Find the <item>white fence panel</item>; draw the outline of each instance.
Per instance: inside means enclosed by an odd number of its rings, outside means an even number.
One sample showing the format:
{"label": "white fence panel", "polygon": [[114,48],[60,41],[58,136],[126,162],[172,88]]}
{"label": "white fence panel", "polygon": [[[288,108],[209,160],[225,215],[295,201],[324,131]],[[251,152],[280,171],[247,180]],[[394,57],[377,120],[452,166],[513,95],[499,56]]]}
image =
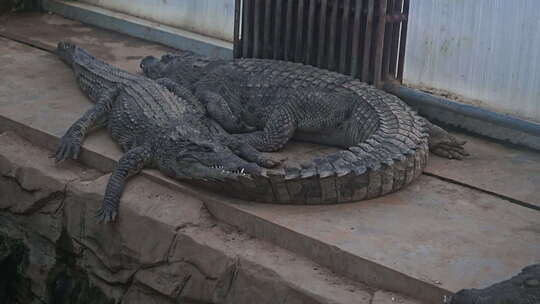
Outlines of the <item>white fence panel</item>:
{"label": "white fence panel", "polygon": [[232,42],[233,38],[234,14],[234,0],[79,0],[81,2],[127,14],[149,20],[219,39]]}
{"label": "white fence panel", "polygon": [[[471,100],[478,105],[540,122],[540,0],[411,0],[409,27],[404,78],[405,82],[410,85],[445,90]],[[106,8],[227,41],[233,41],[234,7],[234,0],[79,0],[82,2]]]}
{"label": "white fence panel", "polygon": [[482,106],[540,122],[540,0],[411,0],[410,15],[404,78],[406,83],[414,85],[446,90],[476,101]]}

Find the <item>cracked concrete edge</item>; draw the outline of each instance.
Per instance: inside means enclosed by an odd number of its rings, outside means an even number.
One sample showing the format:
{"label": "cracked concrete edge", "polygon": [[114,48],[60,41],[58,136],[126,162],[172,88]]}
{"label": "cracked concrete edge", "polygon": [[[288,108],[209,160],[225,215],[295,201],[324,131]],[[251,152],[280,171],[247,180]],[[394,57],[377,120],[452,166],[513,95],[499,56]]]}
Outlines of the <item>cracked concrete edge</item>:
{"label": "cracked concrete edge", "polygon": [[[325,266],[339,274],[356,281],[367,282],[376,287],[410,295],[416,298],[420,297],[427,301],[438,301],[451,292],[417,278],[412,278],[382,265],[336,250],[333,246],[309,239],[305,236],[297,233],[290,234],[291,238],[278,238],[274,236],[282,236],[284,227],[279,227],[255,215],[250,214],[228,201],[237,201],[232,199],[224,201],[221,197],[202,189],[178,182],[167,177],[154,170],[144,170],[139,174],[165,187],[203,200],[211,212],[221,221],[239,227],[250,234],[312,260]],[[58,142],[58,136],[9,119],[0,115],[0,131],[12,131],[35,144],[53,152]],[[97,148],[83,143],[80,162],[92,168],[96,168],[104,172],[110,172],[117,161],[108,155],[103,155]],[[313,250],[313,244],[320,246],[319,250]],[[316,255],[315,252],[325,252],[328,254]],[[352,267],[346,266],[343,261],[347,261]]]}
{"label": "cracked concrete edge", "polygon": [[[95,171],[88,175],[85,168],[75,163],[68,163],[64,166],[55,166],[48,157],[48,151],[36,147],[11,132],[0,134],[0,171],[6,172],[31,170],[42,183],[40,191],[59,192],[63,193],[61,200],[55,200],[54,212],[41,212],[50,207],[46,204],[35,208],[29,213],[12,213],[5,209],[0,212],[0,217],[13,218],[19,229],[28,229],[31,225],[48,231],[41,231],[48,243],[55,245],[64,231],[69,235],[79,264],[90,274],[90,281],[116,300],[125,303],[146,303],[140,299],[159,298],[172,302],[181,299],[219,303],[274,303],[275,298],[285,303],[370,303],[375,290],[340,277],[304,258],[273,245],[250,237],[225,224],[217,222],[206,212],[202,202],[189,196],[156,184],[144,177],[135,177],[126,190],[121,206],[122,219],[112,225],[100,225],[94,220],[92,211],[100,204],[108,176]],[[8,183],[6,178],[0,177],[4,187],[23,187],[18,194],[12,193],[6,195],[26,195],[23,183]],[[48,185],[53,185],[53,189],[46,189]]]}
{"label": "cracked concrete edge", "polygon": [[[59,135],[49,133],[43,130],[37,129],[23,123],[14,121],[0,114],[0,134],[4,132],[9,132],[14,133],[35,145],[48,150],[48,155],[52,155],[52,151],[55,151],[59,141]],[[111,172],[116,164],[116,161],[104,156],[96,151],[91,149],[86,145],[82,145],[81,150],[80,161],[91,168],[97,169],[102,172]]]}
{"label": "cracked concrete edge", "polygon": [[[144,170],[139,174],[163,186],[203,200],[209,210],[215,215],[217,219],[240,228],[250,234],[312,260],[325,266],[339,274],[356,281],[367,282],[376,287],[410,295],[416,298],[420,297],[426,301],[437,301],[451,294],[451,292],[417,278],[413,278],[379,264],[336,250],[333,246],[310,239],[303,235],[296,233],[283,233],[287,229],[268,222],[264,219],[245,211],[228,201],[238,201],[231,199],[223,200],[223,198],[208,191],[179,182],[164,176],[155,170]],[[0,115],[0,131],[12,131],[31,141],[37,145],[53,152],[59,139],[57,135],[50,134],[21,123],[12,121]],[[92,168],[96,168],[104,172],[110,172],[117,161],[103,154],[88,145],[83,143],[80,162]],[[320,246],[319,250],[313,250],[313,244]],[[282,238],[283,235],[291,235],[291,238]],[[320,251],[324,254],[314,254]]]}

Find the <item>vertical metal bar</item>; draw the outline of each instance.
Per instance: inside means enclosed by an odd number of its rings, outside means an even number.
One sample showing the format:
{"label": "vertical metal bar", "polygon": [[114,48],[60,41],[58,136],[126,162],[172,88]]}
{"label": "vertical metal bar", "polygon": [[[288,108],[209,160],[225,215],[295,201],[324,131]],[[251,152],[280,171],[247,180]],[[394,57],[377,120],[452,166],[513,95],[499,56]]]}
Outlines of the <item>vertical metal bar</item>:
{"label": "vertical metal bar", "polygon": [[290,61],[291,59],[290,52],[292,41],[291,42],[292,34],[291,28],[293,28],[293,2],[296,0],[287,0],[286,22],[285,33],[285,52],[284,56],[285,60]]}
{"label": "vertical metal bar", "polygon": [[234,58],[239,58],[242,56],[242,52],[239,34],[240,28],[240,20],[241,16],[240,12],[241,6],[241,0],[235,0],[235,15],[234,20],[233,49],[233,54]]}
{"label": "vertical metal bar", "polygon": [[251,31],[252,25],[250,21],[251,17],[251,10],[252,0],[243,0],[243,4],[242,25],[242,42],[243,48],[242,55],[245,59],[251,57],[250,51],[251,49],[250,44],[252,43],[251,38]]}
{"label": "vertical metal bar", "polygon": [[261,35],[261,26],[262,20],[261,15],[262,5],[261,0],[251,0],[254,1],[254,38],[253,45],[254,52],[253,57],[256,58],[260,58],[261,40],[262,42]]}
{"label": "vertical metal bar", "polygon": [[270,37],[271,21],[272,4],[273,0],[264,0],[265,2],[265,11],[263,35],[263,43],[262,47],[263,51],[262,57],[265,58],[271,58],[271,54],[272,46]]}
{"label": "vertical metal bar", "polygon": [[359,48],[361,31],[362,30],[360,26],[362,12],[363,6],[363,0],[355,0],[354,16],[354,20],[352,32],[352,47],[351,64],[352,68],[351,73],[352,77],[358,77],[358,61],[360,56],[360,52]]}
{"label": "vertical metal bar", "polygon": [[295,58],[296,63],[297,62],[302,62],[304,61],[302,57],[303,53],[302,51],[304,47],[303,35],[304,19],[304,0],[297,0],[298,4],[297,16],[296,25],[297,25],[296,32]]}
{"label": "vertical metal bar", "polygon": [[384,45],[385,31],[386,21],[385,16],[387,8],[387,0],[380,0],[379,5],[379,9],[378,16],[379,14],[377,29],[376,43],[374,65],[374,85],[379,88],[382,86],[382,79],[381,77]]}
{"label": "vertical metal bar", "polygon": [[343,0],[343,13],[342,18],[341,41],[340,53],[339,64],[339,72],[344,74],[348,74],[350,66],[347,66],[347,52],[351,50],[348,47],[349,34],[350,26],[349,20],[350,16],[350,0]]}
{"label": "vertical metal bar", "polygon": [[323,64],[324,56],[326,55],[326,51],[325,53],[327,43],[326,42],[326,34],[327,28],[326,24],[327,14],[327,1],[329,0],[321,0],[320,15],[319,34],[318,55],[317,62],[317,66],[321,67],[325,67]]}
{"label": "vertical metal bar", "polygon": [[404,66],[405,51],[406,47],[407,33],[408,26],[409,6],[409,0],[404,0],[403,9],[403,15],[405,16],[405,20],[403,20],[401,29],[400,42],[399,52],[398,67],[398,72],[397,77],[400,82],[404,81],[403,80]]}
{"label": "vertical metal bar", "polygon": [[387,8],[384,15],[380,17],[384,18],[385,28],[383,54],[382,65],[381,63],[382,70],[381,75],[383,80],[387,80],[390,68],[390,60],[392,40],[392,36],[395,25],[395,22],[392,22],[388,16],[391,16],[393,13],[394,4],[394,0],[387,0]]}
{"label": "vertical metal bar", "polygon": [[[401,24],[405,20],[401,20],[399,23],[394,24],[392,34],[392,42],[390,58],[390,62],[389,73],[393,78],[397,78],[397,73],[398,53],[399,49],[400,29]],[[403,0],[395,0],[395,4],[393,10],[393,15],[401,15],[403,4]]]}
{"label": "vertical metal bar", "polygon": [[329,53],[328,58],[328,69],[331,70],[335,70],[336,68],[335,55],[335,47],[337,43],[336,39],[337,20],[339,5],[338,1],[333,1],[332,6],[332,13],[330,23]]}
{"label": "vertical metal bar", "polygon": [[366,29],[366,33],[364,43],[364,50],[362,68],[362,81],[367,82],[369,81],[370,64],[371,56],[371,46],[373,27],[374,2],[375,0],[369,0],[368,5],[367,12]]}
{"label": "vertical metal bar", "polygon": [[274,18],[274,23],[275,21],[274,28],[273,55],[273,59],[280,59],[280,55],[282,36],[281,38],[282,31],[281,33],[282,25],[282,8],[283,0],[268,0],[271,1],[276,1],[277,3]]}
{"label": "vertical metal bar", "polygon": [[305,63],[308,64],[312,64],[312,59],[314,56],[313,39],[315,28],[315,12],[317,1],[315,0],[309,0],[309,11],[308,20],[307,39]]}

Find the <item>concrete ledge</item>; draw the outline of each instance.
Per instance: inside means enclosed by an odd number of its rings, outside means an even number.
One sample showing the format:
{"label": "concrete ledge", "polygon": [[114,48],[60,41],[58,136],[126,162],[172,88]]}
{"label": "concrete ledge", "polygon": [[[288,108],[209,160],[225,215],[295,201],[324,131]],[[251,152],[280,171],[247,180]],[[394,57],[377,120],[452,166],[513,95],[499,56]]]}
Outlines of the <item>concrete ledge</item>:
{"label": "concrete ledge", "polygon": [[[129,183],[119,209],[124,216],[112,226],[96,223],[94,215],[103,198],[103,194],[109,175],[85,168],[72,161],[56,167],[48,157],[48,151],[34,146],[12,133],[0,133],[0,235],[23,241],[28,251],[28,263],[19,268],[19,274],[30,282],[33,296],[46,304],[50,302],[55,290],[50,290],[51,283],[70,285],[74,277],[58,283],[60,270],[75,266],[87,276],[91,285],[98,287],[104,297],[118,303],[204,303],[237,304],[268,303],[321,304],[372,304],[374,296],[387,293],[340,278],[311,261],[270,244],[252,238],[211,218],[200,200],[156,184],[144,177],[136,177]],[[61,254],[70,254],[71,264],[64,264]],[[409,304],[419,304],[402,296],[394,295]]]}
{"label": "concrete ledge", "polygon": [[59,14],[68,18],[78,20],[82,22],[147,40],[157,42],[172,47],[192,51],[207,56],[228,59],[232,58],[232,43],[164,25],[128,15],[89,5],[70,1],[43,0],[43,9]]}
{"label": "concrete ledge", "polygon": [[449,125],[456,126],[474,133],[486,136],[495,139],[508,142],[540,151],[540,124],[524,120],[508,115],[498,113],[470,105],[461,103],[420,91],[402,86],[391,85],[384,88],[399,97],[421,114],[432,120]]}

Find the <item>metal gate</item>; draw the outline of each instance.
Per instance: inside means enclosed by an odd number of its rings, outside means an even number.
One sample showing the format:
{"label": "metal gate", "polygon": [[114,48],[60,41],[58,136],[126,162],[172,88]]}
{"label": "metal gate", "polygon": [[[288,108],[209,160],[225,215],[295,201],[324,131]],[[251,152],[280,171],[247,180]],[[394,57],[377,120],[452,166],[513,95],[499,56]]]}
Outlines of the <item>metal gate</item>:
{"label": "metal gate", "polygon": [[409,0],[236,0],[235,7],[234,42],[234,58],[268,58],[299,62],[347,74],[381,88],[386,81],[402,81],[407,29],[407,20],[409,8]]}

